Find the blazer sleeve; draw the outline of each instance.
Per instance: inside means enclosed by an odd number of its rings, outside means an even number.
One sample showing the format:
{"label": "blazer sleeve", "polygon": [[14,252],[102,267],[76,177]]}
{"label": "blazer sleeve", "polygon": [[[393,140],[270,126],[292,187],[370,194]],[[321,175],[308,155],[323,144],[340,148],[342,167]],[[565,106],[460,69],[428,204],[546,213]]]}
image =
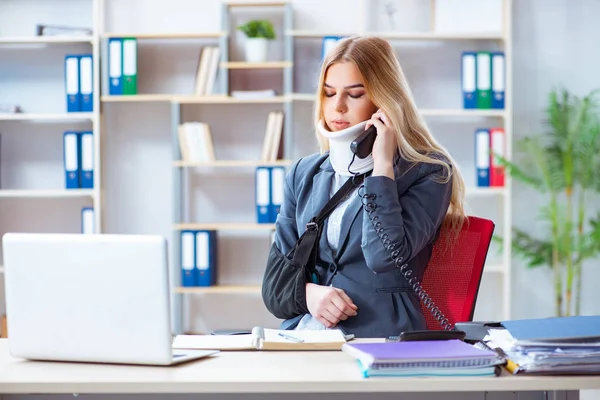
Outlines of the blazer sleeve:
{"label": "blazer sleeve", "polygon": [[[390,257],[368,215],[370,201],[376,205],[371,217],[382,224],[378,228],[383,228],[391,243],[395,245],[394,250],[401,259],[403,265],[407,263],[425,247],[436,235],[438,230],[441,225],[449,207],[452,190],[452,177],[446,184],[433,179],[443,177],[443,168],[436,164],[429,164],[421,163],[415,182],[403,193],[398,193],[398,185],[396,181],[384,176],[373,176],[366,178],[364,186],[364,192],[375,197],[363,199],[365,214],[363,220],[361,245],[367,266],[375,273],[382,273],[389,272],[397,268]],[[398,179],[403,179],[401,175]]]}
{"label": "blazer sleeve", "polygon": [[296,208],[295,181],[296,170],[298,165],[301,160],[298,160],[290,169],[286,176],[284,188],[284,198],[278,215],[276,220],[275,243],[282,253],[287,255],[293,248],[299,238],[296,219]]}

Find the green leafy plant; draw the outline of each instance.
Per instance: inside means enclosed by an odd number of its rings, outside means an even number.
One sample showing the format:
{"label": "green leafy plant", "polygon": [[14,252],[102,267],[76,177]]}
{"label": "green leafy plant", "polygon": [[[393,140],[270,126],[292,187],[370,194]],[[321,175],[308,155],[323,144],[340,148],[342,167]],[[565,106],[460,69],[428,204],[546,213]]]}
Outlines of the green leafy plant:
{"label": "green leafy plant", "polygon": [[[560,316],[579,315],[581,298],[581,271],[583,262],[588,259],[595,259],[600,253],[600,213],[598,209],[599,200],[591,198],[600,191],[600,126],[598,114],[598,104],[595,91],[582,98],[574,96],[564,89],[551,91],[546,112],[548,130],[545,134],[527,137],[516,143],[516,150],[524,155],[522,164],[518,165],[496,154],[495,158],[513,178],[544,194],[545,201],[538,211],[537,221],[541,223],[545,235],[540,239],[520,229],[513,229],[512,242],[514,253],[526,260],[528,267],[546,266],[551,268],[553,274],[555,301],[555,315]],[[495,241],[502,243],[502,237],[495,237]],[[588,217],[589,212],[595,212],[596,216]]]}
{"label": "green leafy plant", "polygon": [[273,25],[270,21],[266,20],[251,20],[237,27],[240,31],[244,32],[248,38],[265,38],[271,40],[276,38],[275,31]]}

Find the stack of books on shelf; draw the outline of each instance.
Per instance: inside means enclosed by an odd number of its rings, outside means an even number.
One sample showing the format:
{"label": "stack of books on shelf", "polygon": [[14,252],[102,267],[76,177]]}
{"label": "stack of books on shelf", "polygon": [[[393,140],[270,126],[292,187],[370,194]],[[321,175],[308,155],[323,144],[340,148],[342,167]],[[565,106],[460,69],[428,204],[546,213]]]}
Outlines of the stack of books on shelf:
{"label": "stack of books on shelf", "polygon": [[190,162],[211,162],[216,160],[216,159],[210,126],[206,123],[198,122],[190,122],[179,125],[178,134],[181,155],[183,161]]}
{"label": "stack of books on shelf", "polygon": [[274,111],[269,113],[267,120],[262,152],[261,161],[266,162],[271,162],[282,158],[283,154],[283,136],[282,138],[283,129],[284,113],[282,112]]}
{"label": "stack of books on shelf", "polygon": [[198,64],[194,89],[194,95],[201,96],[211,95],[216,92],[214,86],[218,70],[220,55],[220,48],[215,46],[207,46],[202,49],[200,58]]}
{"label": "stack of books on shelf", "polygon": [[499,375],[504,360],[494,351],[481,349],[460,340],[433,340],[429,341],[414,341],[375,343],[360,343],[348,342],[342,346],[342,351],[355,358],[364,377],[391,376],[492,376]]}

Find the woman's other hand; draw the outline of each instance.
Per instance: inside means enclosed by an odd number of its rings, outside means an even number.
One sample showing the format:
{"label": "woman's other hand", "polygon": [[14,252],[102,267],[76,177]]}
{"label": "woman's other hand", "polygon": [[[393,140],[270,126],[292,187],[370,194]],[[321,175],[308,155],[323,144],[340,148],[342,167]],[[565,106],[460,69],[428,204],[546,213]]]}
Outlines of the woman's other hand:
{"label": "woman's other hand", "polygon": [[311,315],[327,328],[335,327],[340,320],[345,320],[349,317],[357,315],[357,307],[343,290],[334,287],[317,285],[309,282],[306,286],[306,295],[307,305]]}

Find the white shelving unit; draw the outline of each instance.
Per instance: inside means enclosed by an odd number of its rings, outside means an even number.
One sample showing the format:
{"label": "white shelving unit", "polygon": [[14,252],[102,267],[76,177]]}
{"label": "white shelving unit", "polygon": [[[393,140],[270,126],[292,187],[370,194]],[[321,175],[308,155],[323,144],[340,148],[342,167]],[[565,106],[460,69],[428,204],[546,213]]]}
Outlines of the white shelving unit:
{"label": "white shelving unit", "polygon": [[[0,35],[0,57],[3,61],[4,69],[10,61],[8,54],[34,54],[38,51],[43,51],[47,54],[58,52],[68,53],[77,47],[76,53],[83,48],[93,55],[93,112],[66,112],[66,100],[64,100],[64,112],[27,112],[12,114],[0,114],[0,132],[5,136],[19,135],[18,140],[28,141],[28,129],[34,125],[37,130],[47,130],[56,133],[55,124],[65,125],[66,129],[79,130],[78,125],[82,123],[91,124],[94,140],[94,189],[66,189],[62,187],[42,189],[22,189],[0,188],[0,203],[12,199],[33,199],[37,202],[43,202],[49,199],[62,199],[66,202],[76,199],[88,199],[95,211],[95,222],[96,232],[102,232],[102,211],[100,154],[101,144],[99,125],[100,118],[99,83],[99,56],[97,28],[100,15],[98,0],[88,0],[92,14],[85,16],[91,23],[94,34],[90,36],[6,36]],[[64,84],[64,72],[54,77],[54,87],[61,87],[61,92],[57,97],[65,99]],[[27,8],[30,3],[21,4],[23,16],[31,11]],[[3,102],[11,103],[10,93],[5,90]],[[21,231],[37,230],[35,225],[20,227]],[[49,65],[41,59],[36,68],[43,69]],[[48,104],[49,109],[56,110],[56,104]],[[36,92],[30,89],[30,96],[36,96]],[[2,159],[2,167],[7,168],[6,161]],[[62,157],[54,161],[62,165]],[[4,267],[0,265],[0,274],[4,273]],[[2,205],[3,212],[7,212],[7,206]],[[3,26],[10,25],[5,23],[0,15]],[[0,304],[0,311],[4,310],[4,305]],[[79,207],[74,213],[80,215]],[[56,138],[62,142],[62,135]],[[34,25],[26,29],[33,30]],[[64,70],[64,66],[60,65],[60,70]],[[14,68],[18,69],[19,65],[15,64]],[[4,300],[0,295],[0,303]],[[0,86],[3,78],[0,77]]]}
{"label": "white shelving unit", "polygon": [[[228,42],[231,38],[232,30],[228,20],[229,6],[224,3],[215,18],[221,19],[221,26],[212,32],[192,33],[129,32],[125,33],[103,32],[105,24],[103,12],[105,0],[96,0],[98,25],[93,41],[95,51],[106,48],[97,43],[113,37],[128,37],[140,39],[164,40],[167,46],[171,40],[192,39],[204,39],[217,41],[221,51],[219,74],[221,89],[219,95],[207,96],[167,93],[114,96],[102,93],[98,100],[103,103],[165,103],[170,105],[173,181],[172,208],[173,233],[172,238],[173,248],[171,259],[173,290],[174,330],[181,333],[184,319],[182,312],[183,296],[196,293],[209,294],[259,294],[259,287],[255,285],[232,285],[203,288],[180,288],[179,232],[185,229],[213,229],[219,231],[261,231],[268,232],[274,227],[270,224],[212,222],[207,224],[183,221],[182,198],[183,174],[192,169],[205,171],[241,168],[249,168],[239,173],[247,174],[259,165],[289,165],[293,160],[295,137],[293,120],[296,106],[305,107],[315,100],[315,93],[300,93],[294,86],[294,74],[304,73],[296,63],[294,50],[298,41],[319,39],[326,35],[345,36],[356,34],[376,35],[387,39],[395,46],[408,41],[413,46],[423,46],[422,52],[427,52],[446,44],[471,43],[475,46],[484,46],[488,43],[501,47],[506,56],[506,97],[504,109],[470,110],[459,108],[420,108],[420,112],[427,120],[442,119],[450,125],[457,121],[472,121],[484,125],[503,126],[505,131],[507,158],[512,159],[512,37],[512,0],[503,0],[503,30],[499,32],[489,32],[477,34],[442,34],[431,31],[421,32],[382,32],[369,26],[368,13],[370,2],[366,0],[357,0],[361,12],[358,20],[354,22],[355,28],[347,31],[338,29],[326,30],[314,30],[294,29],[293,3],[268,3],[269,7],[283,7],[283,53],[280,61],[255,64],[229,60]],[[285,113],[284,126],[285,159],[266,164],[256,160],[221,159],[213,162],[193,163],[181,161],[177,131],[182,119],[182,105],[213,106],[246,105],[251,106],[255,104],[272,104],[282,107]],[[485,269],[486,277],[502,281],[502,311],[498,318],[510,318],[511,242],[512,216],[511,193],[511,180],[507,174],[504,188],[467,187],[467,198],[500,199],[502,212],[502,234],[505,239],[501,261],[490,260]],[[283,93],[273,98],[250,100],[243,100],[230,97],[228,72],[241,69],[281,69],[283,74]],[[107,80],[107,71],[103,69],[102,76]],[[429,43],[435,43],[436,47],[428,47]],[[262,5],[253,3],[253,8]]]}

